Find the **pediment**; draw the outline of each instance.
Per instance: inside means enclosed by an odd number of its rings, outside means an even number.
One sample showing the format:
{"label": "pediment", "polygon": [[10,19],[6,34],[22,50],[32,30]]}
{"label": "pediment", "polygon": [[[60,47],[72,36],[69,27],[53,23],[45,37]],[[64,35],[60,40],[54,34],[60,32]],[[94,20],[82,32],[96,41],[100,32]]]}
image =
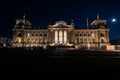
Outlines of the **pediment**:
{"label": "pediment", "polygon": [[55,28],[72,28],[66,25],[60,24],[52,27]]}
{"label": "pediment", "polygon": [[60,21],[58,22],[57,22],[53,25],[50,26],[50,28],[72,28],[72,26],[71,25],[67,25],[65,22],[61,21]]}

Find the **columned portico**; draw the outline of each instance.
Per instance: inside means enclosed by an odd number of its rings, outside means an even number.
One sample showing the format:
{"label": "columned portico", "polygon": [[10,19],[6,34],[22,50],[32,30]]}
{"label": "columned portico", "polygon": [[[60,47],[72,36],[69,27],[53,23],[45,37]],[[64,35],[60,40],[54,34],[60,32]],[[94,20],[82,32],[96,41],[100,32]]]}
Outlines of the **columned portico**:
{"label": "columned portico", "polygon": [[[54,45],[68,45],[69,43],[69,32],[74,29],[74,25],[67,25],[67,23],[63,21],[59,21],[57,22],[53,25],[51,25],[50,24],[49,29],[51,32],[52,34],[53,32],[52,37],[53,35],[52,40],[53,40],[52,43]],[[70,36],[72,36],[71,34]]]}
{"label": "columned portico", "polygon": [[65,30],[55,30],[54,37],[55,44],[57,44],[62,45],[67,43],[67,31]]}

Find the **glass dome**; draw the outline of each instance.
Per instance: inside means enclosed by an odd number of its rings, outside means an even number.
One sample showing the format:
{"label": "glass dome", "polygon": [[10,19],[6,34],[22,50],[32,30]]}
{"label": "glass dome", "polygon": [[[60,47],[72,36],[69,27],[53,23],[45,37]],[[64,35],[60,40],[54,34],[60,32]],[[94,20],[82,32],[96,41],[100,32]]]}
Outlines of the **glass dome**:
{"label": "glass dome", "polygon": [[62,24],[66,25],[67,23],[64,21],[58,21],[54,24]]}

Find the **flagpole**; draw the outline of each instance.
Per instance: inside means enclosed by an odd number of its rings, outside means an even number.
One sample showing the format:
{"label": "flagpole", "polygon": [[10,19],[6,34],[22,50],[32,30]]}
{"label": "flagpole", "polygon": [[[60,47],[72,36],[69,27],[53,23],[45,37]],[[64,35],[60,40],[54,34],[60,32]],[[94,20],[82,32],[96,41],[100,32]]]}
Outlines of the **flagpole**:
{"label": "flagpole", "polygon": [[87,43],[88,47],[87,45],[88,49],[90,48],[89,45],[90,45],[89,42],[89,37],[88,33],[89,35],[88,31],[89,33],[88,29],[89,25],[88,18],[87,16],[87,24],[86,22],[87,28]]}
{"label": "flagpole", "polygon": [[22,39],[23,37],[22,43],[22,47],[26,46],[24,44],[24,36],[23,38],[24,34],[24,29],[26,25],[26,17],[24,13],[23,18],[24,22],[24,26],[22,26],[23,33],[22,34]]}
{"label": "flagpole", "polygon": [[26,26],[26,15],[24,13],[23,17],[24,21],[24,26]]}

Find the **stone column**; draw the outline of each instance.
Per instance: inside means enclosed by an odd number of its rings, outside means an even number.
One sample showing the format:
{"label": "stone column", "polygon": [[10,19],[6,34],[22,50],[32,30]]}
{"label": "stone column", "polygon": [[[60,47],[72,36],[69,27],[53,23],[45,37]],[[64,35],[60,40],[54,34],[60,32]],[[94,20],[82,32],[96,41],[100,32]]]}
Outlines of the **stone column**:
{"label": "stone column", "polygon": [[82,31],[81,35],[82,33],[82,46],[84,46],[84,32]]}
{"label": "stone column", "polygon": [[107,37],[109,43],[109,31],[107,31]]}
{"label": "stone column", "polygon": [[51,39],[49,41],[51,42],[49,42],[51,45],[52,41],[52,33],[51,35],[52,32],[50,30],[48,34],[50,34],[48,37]]}
{"label": "stone column", "polygon": [[63,45],[65,43],[64,36],[64,30],[62,30],[62,37]]}
{"label": "stone column", "polygon": [[52,40],[51,38],[53,44],[54,42],[54,34],[53,29],[51,35],[52,33]]}
{"label": "stone column", "polygon": [[66,38],[67,42],[68,44],[69,42],[68,43],[69,39],[68,41],[69,38],[69,31],[67,30],[66,36],[67,40]]}
{"label": "stone column", "polygon": [[100,35],[100,31],[98,31],[98,41],[99,45],[98,43],[99,47],[100,48],[101,48],[101,44]]}
{"label": "stone column", "polygon": [[49,34],[50,34],[49,38],[50,36],[50,45],[52,42],[52,32],[51,29]]}
{"label": "stone column", "polygon": [[51,40],[53,44],[54,41],[54,37],[53,39],[54,34],[52,29],[51,36]]}
{"label": "stone column", "polygon": [[59,45],[59,29],[57,32],[58,36],[57,34],[58,38],[58,40],[57,41]]}
{"label": "stone column", "polygon": [[66,43],[68,43],[68,31],[66,31]]}
{"label": "stone column", "polygon": [[109,42],[108,35],[109,37],[108,32],[109,31],[106,31],[106,38],[107,42]]}
{"label": "stone column", "polygon": [[55,43],[55,31],[53,29],[53,43]]}
{"label": "stone column", "polygon": [[107,38],[109,44],[109,31],[107,31]]}
{"label": "stone column", "polygon": [[109,35],[107,30],[106,32],[106,39],[108,43],[109,41]]}

